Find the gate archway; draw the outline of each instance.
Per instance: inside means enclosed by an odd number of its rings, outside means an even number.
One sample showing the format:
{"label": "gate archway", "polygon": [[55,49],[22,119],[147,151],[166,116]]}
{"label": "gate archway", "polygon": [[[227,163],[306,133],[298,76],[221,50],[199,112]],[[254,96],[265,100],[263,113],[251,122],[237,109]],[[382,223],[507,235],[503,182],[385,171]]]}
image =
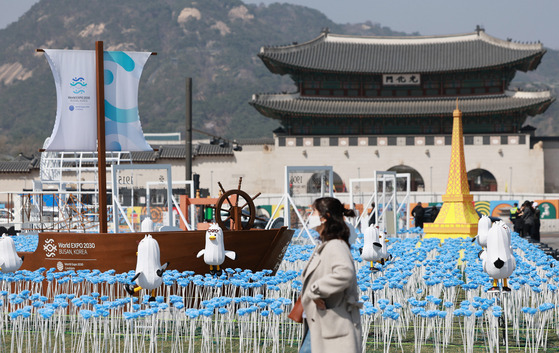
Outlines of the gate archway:
{"label": "gate archway", "polygon": [[492,173],[484,169],[478,168],[480,169],[474,169],[468,172],[467,174],[470,191],[498,191],[496,179]]}
{"label": "gate archway", "polygon": [[[392,171],[398,173],[410,173],[410,191],[425,191],[425,184],[423,179],[419,172],[413,168],[405,165],[400,165],[389,168],[388,171]],[[405,190],[405,185],[403,185],[404,181],[402,180],[398,180],[397,185],[397,191],[401,191]]]}
{"label": "gate archway", "polygon": [[[307,193],[319,193],[321,190],[321,179],[322,173],[314,173],[310,178],[307,183]],[[334,181],[333,190],[335,192],[347,192],[346,186],[340,176],[335,172],[333,172],[333,183]],[[324,180],[326,187],[328,186],[328,180]]]}

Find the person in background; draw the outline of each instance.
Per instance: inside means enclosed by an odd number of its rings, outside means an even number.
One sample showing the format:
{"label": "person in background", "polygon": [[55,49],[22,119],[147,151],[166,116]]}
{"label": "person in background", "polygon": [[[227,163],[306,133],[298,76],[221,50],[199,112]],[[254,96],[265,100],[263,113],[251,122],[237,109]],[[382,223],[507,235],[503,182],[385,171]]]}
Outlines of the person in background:
{"label": "person in background", "polygon": [[368,224],[370,226],[374,224],[376,224],[376,219],[374,209],[375,211],[375,204],[376,203],[372,202],[371,207],[371,212]]}
{"label": "person in background", "polygon": [[533,234],[532,236],[535,241],[540,242],[540,229],[541,225],[540,218],[541,214],[538,205],[538,203],[534,201],[532,204],[532,207],[534,211],[534,223]]}
{"label": "person in background", "polygon": [[518,203],[514,203],[514,208],[513,206],[510,210],[510,214],[509,218],[513,226],[513,228],[514,232],[519,233],[520,233],[520,230],[518,226],[518,219],[519,219],[518,215],[520,211],[518,208]]}
{"label": "person in background", "polygon": [[339,200],[329,197],[316,199],[312,205],[313,213],[309,218],[309,227],[315,227],[320,235],[321,244],[317,246],[302,274],[303,280],[301,300],[309,329],[299,352],[308,352],[309,335],[311,352],[332,353],[348,352],[353,353],[362,352],[362,335],[360,309],[362,305],[359,301],[356,272],[348,241],[349,237],[349,230],[344,221],[344,216],[349,217],[355,216],[353,210],[345,209]]}
{"label": "person in background", "polygon": [[534,211],[532,208],[532,202],[526,200],[521,207],[521,211],[519,215],[522,221],[523,226],[522,229],[522,237],[533,237],[534,221]]}
{"label": "person in background", "polygon": [[436,205],[433,205],[431,211],[431,222],[434,223],[438,215],[439,211],[439,210]]}
{"label": "person in background", "polygon": [[414,208],[411,213],[414,218],[415,226],[418,227],[423,228],[423,219],[425,211],[423,207],[422,206],[421,202],[418,202],[418,203]]}

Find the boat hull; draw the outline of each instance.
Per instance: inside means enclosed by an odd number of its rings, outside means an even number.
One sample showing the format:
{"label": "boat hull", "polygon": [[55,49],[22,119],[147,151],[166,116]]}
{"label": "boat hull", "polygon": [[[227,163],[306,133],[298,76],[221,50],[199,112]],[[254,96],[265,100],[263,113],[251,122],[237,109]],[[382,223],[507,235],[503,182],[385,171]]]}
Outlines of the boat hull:
{"label": "boat hull", "polygon": [[[40,268],[55,268],[60,271],[75,270],[91,270],[96,269],[102,271],[115,270],[117,274],[136,269],[136,255],[138,244],[147,233],[142,232],[113,234],[109,233],[76,233],[44,232],[39,234],[38,246],[35,252],[21,252],[25,257],[21,269],[33,271]],[[262,230],[258,229],[234,231],[224,230],[224,239],[225,249],[236,252],[236,260],[226,258],[221,268],[238,268],[256,271],[267,269],[277,271],[293,235],[294,231],[283,227],[278,229]],[[170,231],[148,233],[159,242],[161,263],[170,262],[168,269],[175,269],[179,271],[193,271],[200,274],[209,273],[209,266],[204,263],[203,257],[197,258],[197,253],[205,247],[205,231]]]}

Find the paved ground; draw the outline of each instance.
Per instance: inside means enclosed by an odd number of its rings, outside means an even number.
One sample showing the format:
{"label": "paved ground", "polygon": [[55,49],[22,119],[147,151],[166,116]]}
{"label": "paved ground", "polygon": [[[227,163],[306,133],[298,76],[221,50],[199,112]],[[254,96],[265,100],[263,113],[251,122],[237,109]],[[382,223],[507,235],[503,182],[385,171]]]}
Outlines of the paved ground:
{"label": "paved ground", "polygon": [[544,243],[548,245],[552,248],[558,250],[559,250],[559,233],[542,233],[540,237],[540,242]]}

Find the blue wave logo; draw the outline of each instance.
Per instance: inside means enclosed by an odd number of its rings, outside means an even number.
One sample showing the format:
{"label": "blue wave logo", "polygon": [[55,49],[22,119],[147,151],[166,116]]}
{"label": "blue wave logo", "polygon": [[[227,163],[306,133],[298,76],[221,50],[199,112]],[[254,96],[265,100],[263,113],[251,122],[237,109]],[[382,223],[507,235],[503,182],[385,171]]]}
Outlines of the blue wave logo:
{"label": "blue wave logo", "polygon": [[84,89],[87,85],[87,83],[83,77],[76,77],[72,79],[72,82],[70,82],[70,86],[74,87],[73,93],[82,95],[86,93],[85,89]]}
{"label": "blue wave logo", "polygon": [[138,107],[134,107],[129,109],[124,109],[118,108],[114,106],[109,102],[105,99],[105,117],[115,122],[120,123],[129,123],[139,121]]}
{"label": "blue wave logo", "polygon": [[127,54],[121,51],[104,51],[104,61],[110,61],[114,62],[122,67],[125,71],[129,72],[133,71],[135,67],[135,63],[133,59]]}

